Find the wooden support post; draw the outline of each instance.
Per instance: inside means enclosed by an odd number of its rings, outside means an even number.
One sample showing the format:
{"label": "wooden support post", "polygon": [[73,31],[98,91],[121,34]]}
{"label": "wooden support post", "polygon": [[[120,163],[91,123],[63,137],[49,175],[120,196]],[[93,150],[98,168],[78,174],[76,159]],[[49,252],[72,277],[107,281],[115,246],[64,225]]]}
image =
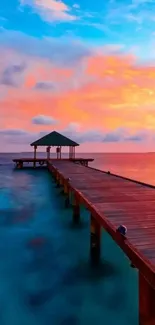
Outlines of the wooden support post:
{"label": "wooden support post", "polygon": [[56,182],[56,171],[54,170],[53,169],[52,173],[54,181]]}
{"label": "wooden support post", "polygon": [[35,169],[36,165],[36,158],[37,146],[34,146],[34,161],[33,166]]}
{"label": "wooden support post", "polygon": [[60,177],[59,182],[60,187],[64,186],[63,185],[63,182],[62,177]]}
{"label": "wooden support post", "polygon": [[154,325],[155,323],[155,289],[153,289],[147,281],[139,271],[139,325]]}
{"label": "wooden support post", "polygon": [[56,183],[57,171],[53,168],[52,172],[53,176],[53,177]]}
{"label": "wooden support post", "polygon": [[23,163],[24,162],[20,161],[16,163],[18,164],[16,165],[18,169],[22,169],[23,167]]}
{"label": "wooden support post", "polygon": [[90,255],[92,264],[95,265],[99,263],[100,259],[100,243],[101,231],[100,226],[96,219],[91,214],[90,225],[91,223],[90,230]]}
{"label": "wooden support post", "polygon": [[64,181],[61,177],[60,186],[62,189],[60,193],[60,194],[64,195]]}
{"label": "wooden support post", "polygon": [[53,178],[53,180],[56,180],[56,176],[55,171],[52,167],[51,169],[51,175]]}
{"label": "wooden support post", "polygon": [[80,205],[78,200],[76,196],[74,194],[73,203],[73,222],[77,224],[78,222],[79,224],[80,218]]}
{"label": "wooden support post", "polygon": [[65,180],[64,182],[64,194],[67,194],[68,192],[67,182]]}
{"label": "wooden support post", "polygon": [[56,183],[57,183],[56,187],[60,187],[60,177],[58,171],[56,174]]}
{"label": "wooden support post", "polygon": [[64,188],[64,193],[66,197],[65,198],[65,207],[68,208],[70,204],[69,195],[69,188],[67,183],[65,181]]}
{"label": "wooden support post", "polygon": [[69,193],[68,193],[67,197],[65,199],[65,207],[68,208],[70,206]]}

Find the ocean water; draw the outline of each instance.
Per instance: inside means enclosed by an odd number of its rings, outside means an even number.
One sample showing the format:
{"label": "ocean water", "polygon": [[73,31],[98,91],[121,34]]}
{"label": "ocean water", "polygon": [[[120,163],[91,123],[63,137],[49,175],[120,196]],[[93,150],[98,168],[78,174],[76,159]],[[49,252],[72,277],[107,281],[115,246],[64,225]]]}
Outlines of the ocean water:
{"label": "ocean water", "polygon": [[[88,211],[81,207],[81,224],[78,228],[72,225],[72,209],[64,209],[64,198],[56,187],[51,175],[45,170],[24,169],[20,171],[15,171],[11,159],[18,154],[0,154],[0,280],[0,325],[93,325],[100,324],[115,325],[138,325],[138,271],[130,267],[130,263],[127,258],[106,232],[102,230],[102,248],[101,265],[95,269],[91,267],[89,259],[89,235],[90,223]],[[91,166],[150,183],[155,184],[155,154],[93,154],[85,155],[78,156],[93,157],[96,159]]]}

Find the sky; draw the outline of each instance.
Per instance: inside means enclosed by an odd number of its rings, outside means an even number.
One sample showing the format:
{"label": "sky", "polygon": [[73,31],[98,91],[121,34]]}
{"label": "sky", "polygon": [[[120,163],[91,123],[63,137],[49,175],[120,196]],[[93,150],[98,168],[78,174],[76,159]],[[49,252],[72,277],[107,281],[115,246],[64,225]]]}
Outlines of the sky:
{"label": "sky", "polygon": [[0,152],[17,152],[30,150],[29,144],[43,135],[55,130],[80,143],[79,152],[136,152],[155,151],[155,0],[105,0],[92,1],[88,0],[0,0]]}

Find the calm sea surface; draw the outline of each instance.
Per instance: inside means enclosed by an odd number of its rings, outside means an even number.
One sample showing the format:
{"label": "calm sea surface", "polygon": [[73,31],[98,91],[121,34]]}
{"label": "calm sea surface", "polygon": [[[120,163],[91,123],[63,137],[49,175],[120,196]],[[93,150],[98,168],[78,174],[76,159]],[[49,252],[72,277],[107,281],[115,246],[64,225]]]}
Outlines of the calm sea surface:
{"label": "calm sea surface", "polygon": [[[64,198],[59,194],[60,190],[55,188],[53,180],[46,170],[29,170],[15,171],[11,159],[20,154],[0,154],[0,280],[0,325],[99,325],[103,324],[112,325],[138,325],[138,296],[137,281],[138,275],[136,270],[131,268],[128,259],[107,234],[103,230],[102,239],[102,265],[96,269],[91,269],[89,261],[89,212],[82,208],[81,214],[82,218],[81,227],[75,228],[72,224],[72,209],[64,210]],[[80,156],[96,158],[92,166],[119,174],[155,185],[155,154],[93,154],[85,155],[81,154]],[[31,154],[24,154],[27,158]]]}

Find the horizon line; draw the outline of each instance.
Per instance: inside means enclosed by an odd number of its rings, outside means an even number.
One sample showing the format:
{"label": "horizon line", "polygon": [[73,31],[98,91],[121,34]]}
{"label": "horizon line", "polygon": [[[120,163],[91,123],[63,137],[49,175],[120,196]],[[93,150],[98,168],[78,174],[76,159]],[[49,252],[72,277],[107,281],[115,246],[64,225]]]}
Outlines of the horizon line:
{"label": "horizon line", "polygon": [[[144,151],[138,152],[130,151],[132,152],[124,151],[120,152],[115,151],[107,152],[85,152],[81,151],[83,152],[76,152],[76,154],[146,154],[155,153],[155,151]],[[33,151],[19,151],[17,152],[0,152],[0,154],[25,154],[23,153],[29,154],[27,153],[33,154]],[[36,153],[42,153],[46,155],[46,151],[39,151]],[[68,154],[67,150],[66,152],[61,153],[63,154]],[[56,154],[55,152],[53,153],[51,151],[51,154]]]}

